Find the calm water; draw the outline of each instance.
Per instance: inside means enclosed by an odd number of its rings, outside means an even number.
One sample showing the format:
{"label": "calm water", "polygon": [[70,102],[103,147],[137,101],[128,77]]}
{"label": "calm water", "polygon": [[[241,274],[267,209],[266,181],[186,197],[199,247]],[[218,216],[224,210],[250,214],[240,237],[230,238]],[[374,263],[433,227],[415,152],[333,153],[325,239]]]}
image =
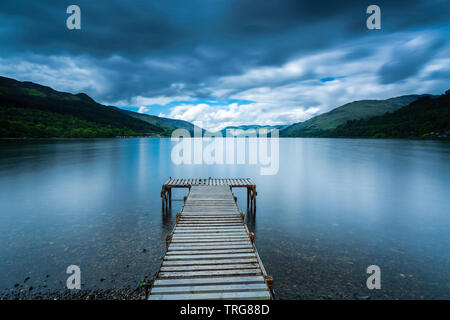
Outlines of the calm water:
{"label": "calm water", "polygon": [[[260,176],[258,167],[245,165],[226,166],[176,166],[170,162],[171,141],[167,139],[99,139],[92,140],[0,141],[0,290],[12,287],[30,277],[27,283],[36,287],[44,284],[53,289],[63,289],[67,276],[65,272],[68,265],[75,264],[81,267],[83,288],[102,288],[133,286],[157,271],[165,248],[165,238],[174,225],[175,215],[181,207],[181,201],[173,202],[173,212],[166,217],[161,216],[160,187],[168,177],[250,177],[256,182],[258,194],[256,219],[246,219],[249,226],[255,233],[257,247],[268,273],[274,277],[277,298],[286,299],[317,298],[350,298],[368,296],[375,298],[450,298],[450,143],[430,141],[310,139],[281,139],[280,144],[280,170],[276,176]],[[380,266],[382,274],[382,289],[375,292],[366,288],[366,267],[373,264]],[[245,191],[236,191],[241,209],[246,205]],[[176,199],[183,199],[184,190],[174,194]]]}

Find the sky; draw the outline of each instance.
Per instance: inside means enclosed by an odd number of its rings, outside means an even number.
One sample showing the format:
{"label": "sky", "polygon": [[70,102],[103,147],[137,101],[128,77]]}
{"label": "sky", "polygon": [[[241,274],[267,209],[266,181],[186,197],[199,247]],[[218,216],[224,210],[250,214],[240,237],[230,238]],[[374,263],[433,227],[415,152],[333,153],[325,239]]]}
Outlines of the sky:
{"label": "sky", "polygon": [[[441,94],[450,87],[450,0],[400,1],[258,0],[115,0],[28,1],[16,0],[0,2],[0,75],[23,81],[31,81],[72,93],[85,92],[98,102],[139,112],[189,121],[200,121],[206,129],[214,131],[232,125],[258,124],[263,125],[291,124],[305,120],[349,102],[364,99],[383,99],[408,94]],[[67,6],[77,4],[81,10],[81,30],[69,30],[66,26]],[[366,26],[367,6],[377,4],[381,10],[381,30],[369,30]]]}

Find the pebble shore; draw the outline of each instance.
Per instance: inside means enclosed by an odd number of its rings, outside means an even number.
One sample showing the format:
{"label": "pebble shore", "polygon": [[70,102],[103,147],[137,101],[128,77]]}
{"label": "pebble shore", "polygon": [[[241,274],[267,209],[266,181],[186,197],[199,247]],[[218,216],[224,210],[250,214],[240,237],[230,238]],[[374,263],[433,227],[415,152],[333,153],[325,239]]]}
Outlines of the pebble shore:
{"label": "pebble shore", "polygon": [[19,286],[5,291],[0,294],[0,300],[140,300],[145,298],[145,293],[143,289],[137,288],[130,288],[115,289],[117,288],[109,289],[81,290],[68,290],[68,289],[60,291],[34,289],[33,287],[27,287]]}

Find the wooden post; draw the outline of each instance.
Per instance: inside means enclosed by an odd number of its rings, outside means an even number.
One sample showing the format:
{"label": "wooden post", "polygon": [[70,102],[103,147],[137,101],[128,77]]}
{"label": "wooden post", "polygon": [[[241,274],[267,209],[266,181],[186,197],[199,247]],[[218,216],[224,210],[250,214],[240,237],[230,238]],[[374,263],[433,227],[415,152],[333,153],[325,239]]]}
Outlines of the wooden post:
{"label": "wooden post", "polygon": [[165,195],[166,203],[166,209],[168,209],[169,205],[168,201],[169,199],[168,192],[166,188],[166,197]]}
{"label": "wooden post", "polygon": [[166,248],[167,250],[170,245],[172,240],[173,234],[168,234],[166,237]]}
{"label": "wooden post", "polygon": [[253,213],[253,205],[254,193],[252,187],[250,190],[250,196],[251,194],[250,201],[250,205],[252,213]]}
{"label": "wooden post", "polygon": [[171,206],[172,202],[172,190],[171,187],[168,191],[169,199],[169,208],[173,207]]}
{"label": "wooden post", "polygon": [[267,285],[270,291],[272,296],[273,296],[273,288],[274,282],[272,276],[265,275],[264,278],[265,282]]}
{"label": "wooden post", "polygon": [[249,209],[250,194],[249,188],[247,186],[247,209]]}
{"label": "wooden post", "polygon": [[[171,194],[170,189],[165,186],[163,186],[161,191],[162,205],[162,210],[163,214],[166,213],[169,206],[169,204],[171,208]],[[170,204],[169,202],[170,199]]]}
{"label": "wooden post", "polygon": [[253,196],[254,200],[254,204],[253,211],[255,212],[253,212],[255,215],[256,211],[256,198],[257,194],[256,190],[256,186],[253,187],[253,191],[254,195]]}

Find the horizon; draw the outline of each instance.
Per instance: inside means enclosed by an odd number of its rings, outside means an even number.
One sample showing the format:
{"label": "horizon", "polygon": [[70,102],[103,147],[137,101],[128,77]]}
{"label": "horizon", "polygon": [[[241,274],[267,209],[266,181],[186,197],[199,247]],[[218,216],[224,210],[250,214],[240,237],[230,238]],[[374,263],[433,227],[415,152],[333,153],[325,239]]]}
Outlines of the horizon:
{"label": "horizon", "polygon": [[175,6],[170,2],[138,3],[131,6],[124,1],[116,0],[103,7],[84,1],[78,1],[82,16],[82,30],[68,30],[64,24],[67,17],[64,4],[56,5],[47,0],[32,4],[22,1],[5,4],[0,16],[7,26],[0,33],[3,45],[0,55],[0,75],[24,81],[31,81],[64,92],[84,92],[100,103],[142,113],[192,122],[201,120],[208,131],[218,131],[229,126],[254,125],[286,125],[301,122],[350,102],[369,99],[380,100],[411,94],[441,94],[445,92],[450,74],[450,45],[447,40],[450,33],[450,24],[442,1],[413,2],[404,7],[400,1],[376,3],[381,7],[381,30],[366,29],[366,5],[351,1],[337,4],[269,1],[255,5],[248,1],[221,1],[212,5],[195,1]]}
{"label": "horizon", "polygon": [[[232,125],[226,126],[216,131],[211,131],[211,129],[207,129],[203,126],[199,125],[198,121],[194,120],[193,122],[187,121],[195,125],[212,133],[219,133],[224,130],[233,129],[243,127],[254,127],[252,126],[261,127],[272,127],[281,126],[288,127],[292,125],[307,121],[313,118],[334,110],[335,109],[339,108],[352,103],[362,101],[380,101],[398,98],[403,96],[416,95],[433,95],[431,94],[419,94],[413,93],[409,94],[400,96],[396,96],[385,99],[367,99],[350,101],[333,109],[327,111],[322,113],[319,113],[305,120],[299,122],[293,123],[286,123],[278,125],[270,125],[258,124],[251,122],[244,124],[236,125]],[[73,94],[71,95],[87,94],[84,92],[65,92],[59,91],[51,87],[48,88],[59,92]],[[134,107],[121,107],[120,109],[126,110],[139,113]],[[32,81],[9,78],[10,79],[21,82],[29,82],[38,85],[43,85]],[[445,94],[449,89],[439,94],[435,96]],[[163,117],[158,115],[154,115],[163,119],[168,117]],[[184,119],[169,118],[167,119],[180,120]],[[152,115],[154,114],[146,113],[145,114]],[[8,78],[1,75],[0,76],[1,77]],[[118,107],[116,106],[108,106],[111,107]],[[99,102],[94,100],[95,102],[100,103]],[[93,98],[89,96],[89,94],[88,97]]]}

